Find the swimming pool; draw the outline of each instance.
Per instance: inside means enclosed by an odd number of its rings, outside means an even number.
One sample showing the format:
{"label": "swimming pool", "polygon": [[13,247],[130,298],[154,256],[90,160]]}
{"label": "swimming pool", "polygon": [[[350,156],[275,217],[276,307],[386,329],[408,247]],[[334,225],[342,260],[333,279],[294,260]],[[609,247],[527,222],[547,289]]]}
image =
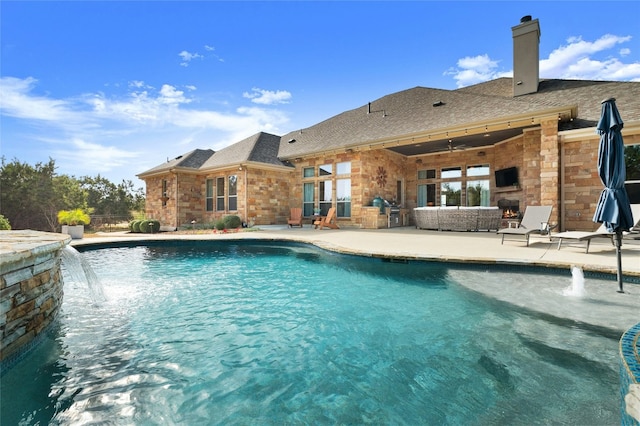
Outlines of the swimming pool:
{"label": "swimming pool", "polygon": [[[479,267],[423,262],[400,263],[336,254],[300,244],[237,242],[176,242],[85,251],[84,255],[102,282],[108,301],[97,305],[91,301],[85,283],[67,281],[60,321],[47,340],[2,377],[2,424],[107,422],[113,424],[481,424],[619,424],[619,386],[616,336],[538,316],[483,297],[459,284],[462,279],[477,279]],[[494,280],[512,279],[514,271],[492,271],[482,276]],[[567,280],[557,275],[530,274],[525,279]]]}

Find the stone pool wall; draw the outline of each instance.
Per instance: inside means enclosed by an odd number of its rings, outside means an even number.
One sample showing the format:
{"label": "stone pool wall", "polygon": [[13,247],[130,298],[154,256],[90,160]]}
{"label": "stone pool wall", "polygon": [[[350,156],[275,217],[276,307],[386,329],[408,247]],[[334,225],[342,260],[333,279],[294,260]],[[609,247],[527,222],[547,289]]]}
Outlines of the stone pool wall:
{"label": "stone pool wall", "polygon": [[621,424],[625,426],[640,426],[640,340],[640,322],[624,333],[620,341],[620,354],[621,402]]}
{"label": "stone pool wall", "polygon": [[0,372],[29,348],[54,320],[62,303],[63,283],[60,267],[61,263],[61,251],[72,239],[67,235],[24,230],[25,231],[0,231]]}

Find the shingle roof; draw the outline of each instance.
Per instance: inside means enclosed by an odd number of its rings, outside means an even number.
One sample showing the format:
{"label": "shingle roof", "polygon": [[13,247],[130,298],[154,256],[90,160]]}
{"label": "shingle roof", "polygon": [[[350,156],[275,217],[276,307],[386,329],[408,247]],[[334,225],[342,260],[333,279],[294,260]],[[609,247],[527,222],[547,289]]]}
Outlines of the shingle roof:
{"label": "shingle roof", "polygon": [[513,98],[512,78],[500,78],[494,80],[455,90],[448,90],[418,87],[390,94],[368,104],[342,113],[307,128],[294,131],[282,136],[261,132],[214,153],[212,150],[196,150],[140,174],[146,175],[177,167],[185,167],[203,170],[227,166],[249,161],[281,166],[290,165],[284,160],[315,153],[365,144],[371,142],[423,132],[464,126],[469,124],[543,111],[553,108],[577,106],[577,117],[573,121],[561,124],[561,130],[595,126],[601,114],[601,100],[614,97],[624,121],[640,121],[640,83],[578,80],[541,80],[538,92]]}
{"label": "shingle roof", "polygon": [[139,176],[154,174],[170,170],[176,168],[185,168],[198,169],[214,154],[214,150],[208,149],[205,150],[199,149],[194,150],[170,160],[144,172],[138,175]]}
{"label": "shingle roof", "polygon": [[[369,142],[446,128],[460,127],[468,124],[542,111],[552,108],[577,106],[577,119],[563,124],[561,130],[596,126],[601,112],[601,101],[613,96],[624,120],[633,121],[640,120],[640,83],[572,80],[541,80],[538,93],[513,97],[512,78],[500,78],[491,81],[455,90],[447,90],[417,87],[385,96],[367,105],[342,113],[308,128],[288,133],[282,137],[279,154],[280,158],[288,158],[357,145],[365,145]],[[436,102],[441,102],[442,106],[434,107]],[[295,143],[287,143],[294,138]]]}
{"label": "shingle roof", "polygon": [[[538,92],[515,98],[528,102],[534,102],[551,106],[560,106],[570,104],[576,104],[578,117],[573,122],[565,124],[561,129],[592,127],[596,125],[600,117],[601,111],[601,101],[612,97],[616,99],[616,104],[623,120],[628,122],[640,120],[640,82],[547,79],[540,81]],[[502,78],[457,90],[460,92],[510,97],[512,92],[512,78]]]}
{"label": "shingle roof", "polygon": [[257,162],[274,165],[285,166],[289,164],[279,160],[277,156],[281,138],[279,136],[263,132],[260,132],[232,145],[218,151],[201,166],[200,169],[208,169],[221,167],[246,162]]}
{"label": "shingle roof", "polygon": [[[370,110],[367,105],[345,112],[308,128],[292,132],[282,137],[279,154],[281,158],[291,158],[296,156],[367,143],[383,139],[440,129],[462,126],[466,123],[471,123],[494,119],[501,116],[511,116],[539,111],[548,107],[534,101],[449,90],[417,87],[385,96],[371,103]],[[296,143],[286,143],[291,139],[295,139]],[[440,106],[433,105],[442,102]]]}

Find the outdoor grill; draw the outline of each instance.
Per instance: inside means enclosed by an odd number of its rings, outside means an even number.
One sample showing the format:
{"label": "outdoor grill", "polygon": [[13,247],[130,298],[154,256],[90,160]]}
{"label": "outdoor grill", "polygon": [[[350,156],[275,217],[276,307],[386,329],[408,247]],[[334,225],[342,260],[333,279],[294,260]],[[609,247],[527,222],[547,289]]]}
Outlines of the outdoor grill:
{"label": "outdoor grill", "polygon": [[400,207],[394,204],[390,204],[385,201],[386,206],[388,209],[388,226],[389,228],[402,226],[402,222],[400,216]]}

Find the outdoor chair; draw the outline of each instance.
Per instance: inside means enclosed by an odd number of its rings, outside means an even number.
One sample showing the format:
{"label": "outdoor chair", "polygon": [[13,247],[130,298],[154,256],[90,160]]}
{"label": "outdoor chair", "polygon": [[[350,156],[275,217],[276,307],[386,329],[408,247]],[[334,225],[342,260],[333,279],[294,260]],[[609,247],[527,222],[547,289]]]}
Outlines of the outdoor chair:
{"label": "outdoor chair", "polygon": [[517,228],[505,228],[498,230],[498,234],[502,234],[502,240],[501,244],[504,244],[505,235],[524,236],[526,240],[526,245],[529,247],[530,235],[533,234],[549,235],[551,241],[549,222],[551,214],[552,206],[528,206],[525,210],[522,220]]}
{"label": "outdoor chair", "polygon": [[288,221],[288,225],[289,227],[298,226],[303,227],[302,220],[302,209],[300,208],[291,208],[290,213],[290,218]]}
{"label": "outdoor chair", "polygon": [[325,227],[333,229],[339,229],[338,224],[334,223],[335,219],[335,208],[333,207],[328,210],[327,216],[321,216],[316,220],[314,221],[315,229],[322,229]]}
{"label": "outdoor chair", "polygon": [[[584,231],[566,231],[553,235],[553,238],[558,238],[558,251],[561,248],[563,241],[570,240],[574,242],[579,242],[586,241],[586,249],[585,253],[588,253],[590,245],[592,239],[605,237],[610,239],[612,243],[615,247],[615,243],[614,239],[615,233],[609,232],[603,223],[597,230],[592,232]],[[634,226],[630,232],[624,232],[622,237],[630,239],[636,239],[638,235],[636,229],[640,229],[640,204],[632,204],[631,206],[633,218],[636,221]]]}

